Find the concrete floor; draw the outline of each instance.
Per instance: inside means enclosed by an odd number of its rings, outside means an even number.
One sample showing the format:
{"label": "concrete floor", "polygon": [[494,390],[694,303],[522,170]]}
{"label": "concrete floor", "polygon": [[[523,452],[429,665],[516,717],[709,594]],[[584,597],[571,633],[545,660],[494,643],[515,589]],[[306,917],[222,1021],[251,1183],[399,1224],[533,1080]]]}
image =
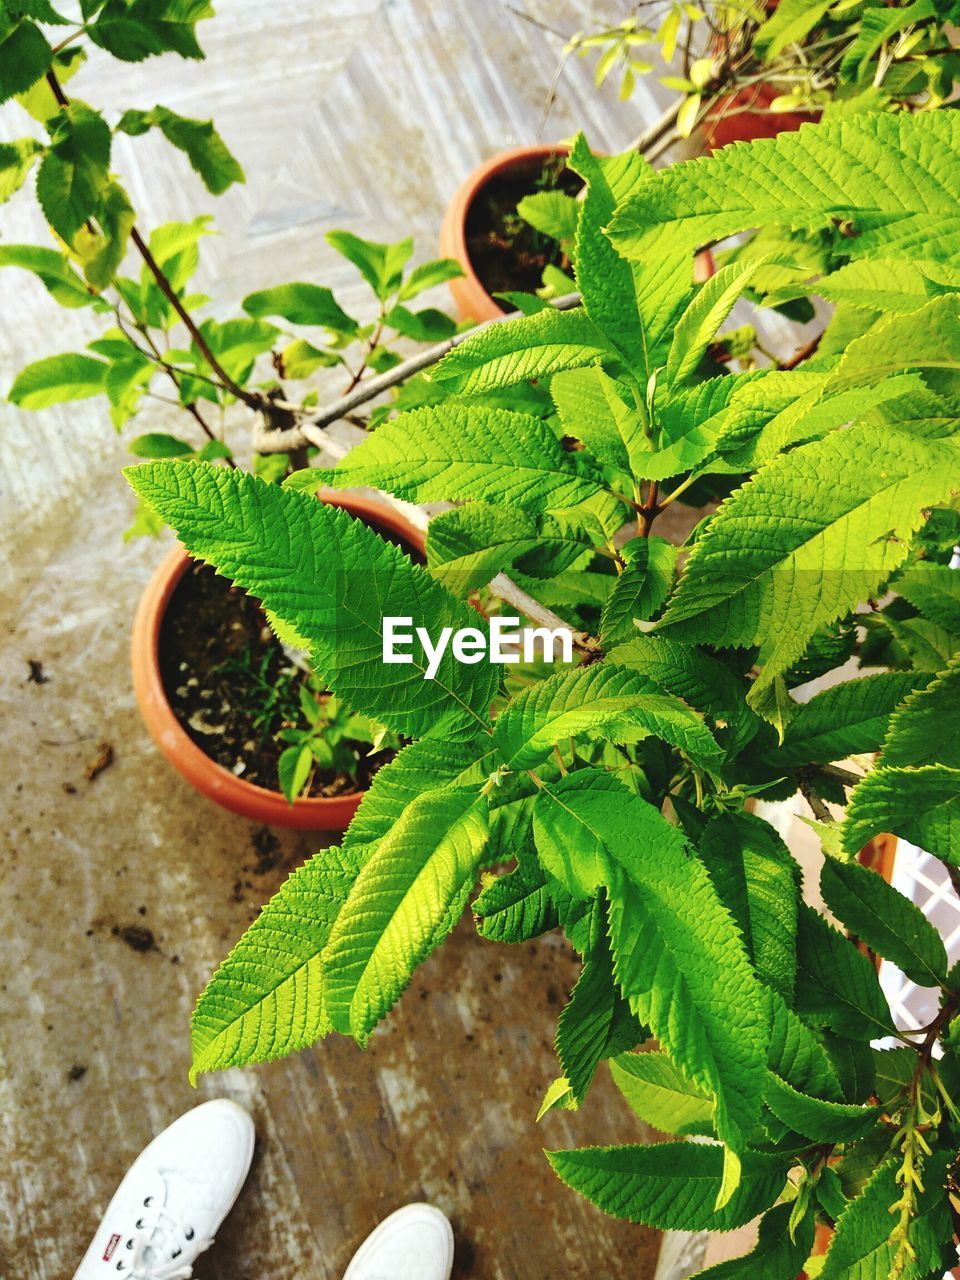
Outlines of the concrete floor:
{"label": "concrete floor", "polygon": [[[260,1139],[254,1173],[228,1226],[197,1269],[201,1280],[336,1280],[359,1240],[385,1212],[410,1198],[427,1197],[451,1214],[459,1240],[457,1275],[478,1280],[539,1280],[548,1276],[642,1280],[654,1273],[654,1234],[603,1217],[552,1179],[540,1148],[643,1138],[603,1077],[582,1114],[532,1119],[556,1067],[550,1044],[556,1017],[577,972],[570,956],[551,940],[518,951],[479,942],[466,927],[418,975],[398,1011],[365,1054],[338,1039],[282,1063],[203,1079],[197,1095],[187,1084],[189,1010],[206,977],[286,874],[316,847],[309,838],[270,834],[216,809],[192,791],[153,750],[134,705],[126,653],[132,610],[163,545],[121,542],[133,506],[119,475],[125,451],[99,399],[30,416],[0,403],[5,468],[0,478],[2,770],[7,798],[0,866],[0,1277],[40,1280],[69,1277],[118,1178],[151,1134],[196,1100],[226,1093],[252,1108]],[[118,142],[114,159],[140,211],[143,229],[215,207],[221,238],[208,242],[201,282],[224,317],[250,289],[297,277],[335,285],[349,304],[355,287],[321,237],[333,225],[384,239],[415,233],[419,258],[432,256],[443,204],[470,167],[501,146],[533,139],[559,45],[490,0],[322,0],[308,5],[225,0],[215,21],[204,25],[205,67],[168,58],[125,68],[94,58],[70,86],[74,95],[113,110],[162,102],[188,115],[213,116],[248,170],[248,184],[214,203],[179,157],[156,138]],[[27,360],[80,346],[97,332],[87,313],[59,311],[33,278],[9,271],[0,275],[0,391]],[[579,62],[567,78],[546,135],[561,138],[583,123],[599,148],[623,145],[657,109],[647,98],[623,108],[594,93]],[[622,17],[620,4],[537,0],[526,7],[563,31]],[[47,242],[29,198],[24,193],[0,211],[2,240]],[[177,412],[158,404],[144,413],[135,430],[179,431]],[[25,131],[16,106],[0,110],[0,139]],[[114,761],[90,782],[84,774],[108,743]],[[42,663],[43,684],[30,679],[30,661]]]}

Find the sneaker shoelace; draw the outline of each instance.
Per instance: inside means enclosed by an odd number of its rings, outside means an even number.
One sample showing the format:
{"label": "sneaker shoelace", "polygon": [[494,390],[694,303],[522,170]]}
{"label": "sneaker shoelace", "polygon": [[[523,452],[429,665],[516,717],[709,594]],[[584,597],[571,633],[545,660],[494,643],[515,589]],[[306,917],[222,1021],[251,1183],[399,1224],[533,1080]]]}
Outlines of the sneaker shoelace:
{"label": "sneaker shoelace", "polygon": [[133,1253],[129,1266],[121,1266],[125,1280],[191,1280],[193,1268],[191,1263],[179,1261],[184,1249],[190,1246],[197,1254],[212,1246],[213,1239],[195,1241],[192,1230],[185,1227],[158,1205],[149,1207],[150,1213],[138,1220],[136,1233],[131,1237]]}

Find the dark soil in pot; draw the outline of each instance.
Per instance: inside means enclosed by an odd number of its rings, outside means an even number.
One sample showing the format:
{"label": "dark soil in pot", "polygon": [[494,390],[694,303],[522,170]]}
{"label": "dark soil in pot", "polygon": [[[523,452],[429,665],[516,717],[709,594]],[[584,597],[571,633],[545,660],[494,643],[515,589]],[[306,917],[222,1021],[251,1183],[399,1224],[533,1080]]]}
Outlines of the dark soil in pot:
{"label": "dark soil in pot", "polygon": [[[489,294],[513,291],[534,292],[541,287],[543,271],[549,265],[567,269],[560,247],[523,221],[516,212],[518,203],[525,197],[541,191],[558,190],[574,196],[582,186],[581,178],[565,167],[565,156],[555,156],[545,162],[537,160],[526,167],[519,166],[491,178],[484,186],[467,211],[465,230],[467,250],[474,270]],[[501,304],[505,312],[512,309],[506,304]]]}
{"label": "dark soil in pot", "polygon": [[[271,631],[260,605],[207,566],[195,563],[184,573],[171,596],[161,627],[159,649],[162,682],[172,710],[186,732],[209,758],[248,782],[278,791],[278,759],[285,745],[273,736],[296,715],[297,698],[307,675],[293,663]],[[394,757],[388,749],[369,757],[370,743],[350,742],[357,759],[352,775],[319,768],[315,769],[308,796],[333,797],[367,789],[377,770]],[[255,724],[258,715],[266,718]]]}

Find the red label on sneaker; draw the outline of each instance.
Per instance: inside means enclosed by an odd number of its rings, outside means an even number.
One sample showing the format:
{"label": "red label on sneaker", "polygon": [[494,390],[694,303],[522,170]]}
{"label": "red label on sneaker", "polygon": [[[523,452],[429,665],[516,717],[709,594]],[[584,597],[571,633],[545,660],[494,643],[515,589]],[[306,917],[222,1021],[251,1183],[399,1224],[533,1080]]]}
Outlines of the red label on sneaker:
{"label": "red label on sneaker", "polygon": [[106,1262],[110,1261],[121,1239],[120,1234],[112,1234],[106,1247],[102,1260]]}

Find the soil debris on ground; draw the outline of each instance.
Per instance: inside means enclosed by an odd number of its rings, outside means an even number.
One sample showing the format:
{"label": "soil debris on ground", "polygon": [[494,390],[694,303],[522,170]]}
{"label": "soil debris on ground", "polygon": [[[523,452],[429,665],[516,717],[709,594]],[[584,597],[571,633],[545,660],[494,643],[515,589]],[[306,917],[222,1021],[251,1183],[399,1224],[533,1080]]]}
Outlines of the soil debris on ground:
{"label": "soil debris on ground", "polygon": [[41,685],[49,682],[49,677],[45,674],[42,661],[34,659],[27,659],[29,673],[27,677],[27,682]]}
{"label": "soil debris on ground", "polygon": [[143,953],[159,950],[154,933],[150,928],[137,924],[123,926],[114,925],[111,930],[112,935],[119,938],[132,950]]}
{"label": "soil debris on ground", "polygon": [[96,757],[85,769],[84,776],[88,782],[92,782],[114,762],[114,750],[111,743],[104,741],[99,745]]}

